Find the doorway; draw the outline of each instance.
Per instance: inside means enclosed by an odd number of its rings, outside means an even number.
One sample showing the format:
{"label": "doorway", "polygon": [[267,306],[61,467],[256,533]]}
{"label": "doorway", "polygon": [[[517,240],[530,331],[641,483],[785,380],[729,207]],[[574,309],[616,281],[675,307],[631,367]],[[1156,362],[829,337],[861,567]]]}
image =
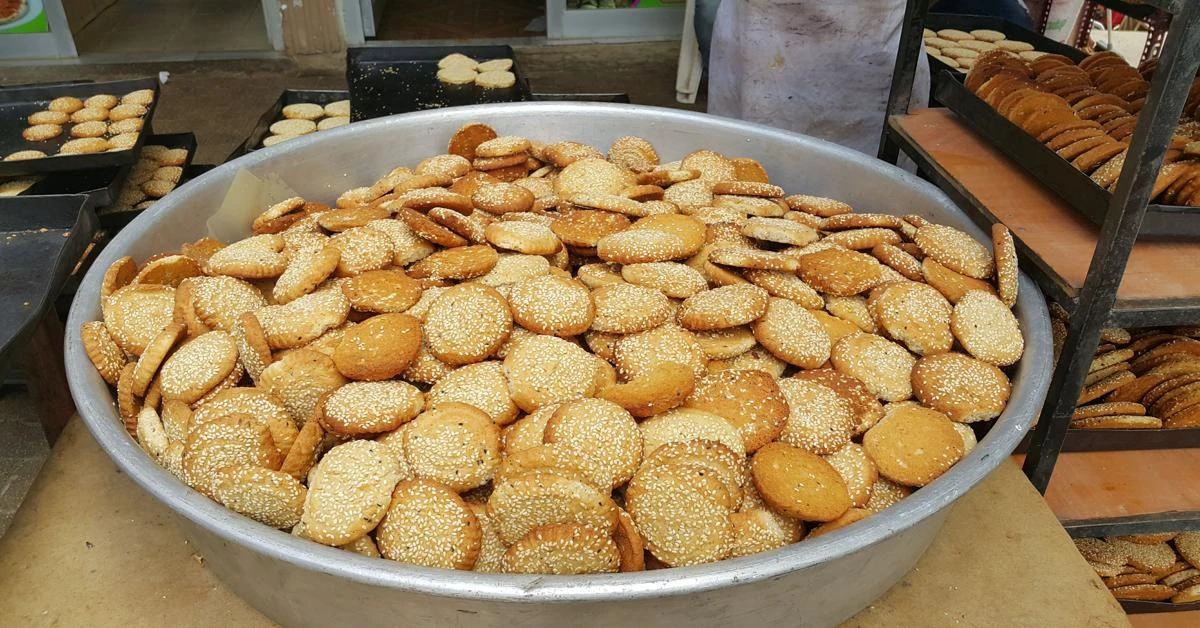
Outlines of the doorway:
{"label": "doorway", "polygon": [[79,55],[110,54],[152,54],[169,55],[199,53],[240,53],[272,50],[264,14],[263,0],[62,0]]}

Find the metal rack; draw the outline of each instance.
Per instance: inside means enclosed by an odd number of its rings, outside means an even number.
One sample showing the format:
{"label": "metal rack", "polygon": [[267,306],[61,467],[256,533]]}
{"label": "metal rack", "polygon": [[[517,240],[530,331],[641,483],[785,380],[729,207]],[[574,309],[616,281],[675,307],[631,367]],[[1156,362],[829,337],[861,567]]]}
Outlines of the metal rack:
{"label": "metal rack", "polygon": [[[1200,64],[1200,2],[1189,0],[1151,0],[1145,4],[1174,14],[1173,27],[1166,36],[1159,67],[1152,80],[1146,106],[1141,111],[1125,163],[1082,281],[1070,281],[1063,269],[1016,238],[1026,269],[1050,297],[1072,313],[1067,339],[1052,378],[1047,398],[1024,460],[1024,470],[1037,489],[1045,494],[1069,433],[1069,423],[1103,327],[1114,325],[1134,327],[1177,324],[1200,321],[1200,289],[1186,294],[1154,293],[1154,286],[1138,285],[1137,298],[1117,297],[1150,200],[1151,191],[1192,80]],[[936,143],[936,136],[928,132],[918,139],[919,126],[944,122],[947,128],[962,128],[948,114],[936,116],[930,111],[909,113],[911,91],[922,44],[921,34],[928,8],[924,0],[908,0],[878,157],[894,163],[902,150],[916,162],[924,174],[956,200],[973,219],[984,225],[1000,220],[978,189],[961,180],[962,169],[943,162],[924,144]],[[1145,513],[1130,515],[1122,508],[1097,508],[1091,513],[1079,509],[1061,518],[1069,531],[1080,535],[1100,530],[1107,534],[1130,534],[1171,529],[1200,529],[1200,497],[1200,493],[1149,505]],[[1144,452],[1098,452],[1123,465],[1122,456],[1141,456],[1148,465],[1161,458],[1186,467],[1200,462],[1200,451],[1175,449]],[[1064,475],[1094,479],[1095,468],[1085,473],[1078,469],[1093,452],[1063,454]],[[1199,446],[1198,430],[1179,430],[1178,447]],[[1139,449],[1136,435],[1130,434],[1127,449]],[[1026,185],[1041,188],[1028,175]],[[1163,482],[1162,491],[1173,491],[1171,484]],[[1161,447],[1164,436],[1156,435],[1157,447]],[[1046,497],[1054,505],[1053,490]]]}

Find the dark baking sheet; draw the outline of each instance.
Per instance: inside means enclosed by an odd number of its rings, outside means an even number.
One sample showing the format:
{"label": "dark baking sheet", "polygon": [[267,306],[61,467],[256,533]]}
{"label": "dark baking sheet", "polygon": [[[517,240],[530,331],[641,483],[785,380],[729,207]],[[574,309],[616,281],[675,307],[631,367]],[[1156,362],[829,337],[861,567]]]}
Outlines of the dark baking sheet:
{"label": "dark baking sheet", "polygon": [[599,102],[620,103],[627,104],[631,102],[629,95],[626,93],[533,93],[529,100],[538,101],[566,101]]}
{"label": "dark baking sheet", "polygon": [[66,172],[55,172],[47,174],[37,183],[24,192],[19,196],[69,195],[82,194],[91,197],[93,206],[97,207],[107,205],[113,202],[132,165],[125,165]]}
{"label": "dark baking sheet", "polygon": [[[1200,428],[1162,429],[1083,429],[1069,428],[1062,448],[1064,452],[1145,450],[1163,449],[1194,448],[1200,447]],[[1026,436],[1017,447],[1016,453],[1027,453],[1030,437]]]}
{"label": "dark baking sheet", "polygon": [[[925,28],[935,31],[946,29],[955,29],[968,32],[981,29],[994,30],[1005,34],[1007,39],[1030,43],[1039,51],[1064,55],[1077,62],[1088,56],[1078,49],[1045,37],[1040,34],[999,18],[986,16],[936,13],[929,13],[925,22]],[[965,74],[929,56],[931,74],[936,78],[942,69],[949,71],[952,77],[961,81]]]}
{"label": "dark baking sheet", "polygon": [[[181,133],[156,135],[148,136],[145,140],[145,145],[159,145],[171,148],[182,148],[187,150],[187,159],[182,167],[185,175],[195,154],[197,147],[197,141],[194,134],[190,132]],[[133,209],[126,211],[104,213],[103,208],[97,211],[100,227],[115,231],[125,226],[146,209]],[[113,192],[113,202],[117,198],[120,188]],[[176,190],[185,181],[181,175],[180,181],[176,186]]]}
{"label": "dark baking sheet", "polygon": [[20,197],[0,198],[0,321],[0,357],[29,334],[57,296],[64,282],[82,256],[96,229],[96,220],[86,195]]}
{"label": "dark baking sheet", "polygon": [[[411,46],[351,48],[347,54],[347,76],[352,104],[352,120],[356,121],[402,113],[445,107],[530,100],[530,91],[510,46]],[[502,58],[514,59],[512,70],[516,77],[515,86],[504,89],[486,89],[473,85],[448,85],[437,80],[438,60],[456,51],[480,61]]]}
{"label": "dark baking sheet", "polygon": [[270,135],[269,127],[275,122],[282,119],[281,111],[285,106],[300,103],[311,103],[323,105],[342,100],[350,99],[350,92],[346,90],[308,90],[286,89],[280,95],[276,102],[259,118],[247,139],[232,152],[226,160],[231,160],[260,148],[263,140]]}
{"label": "dark baking sheet", "polygon": [[1131,600],[1118,600],[1126,613],[1135,614],[1191,611],[1200,610],[1200,602],[1195,602],[1183,604],[1176,604],[1169,602],[1158,602]]}
{"label": "dark baking sheet", "polygon": [[[1012,123],[967,89],[962,82],[945,76],[934,81],[935,95],[940,102],[965,121],[969,126],[1024,169],[1061,197],[1078,212],[1097,225],[1102,225],[1113,195],[1098,185],[1086,174],[1078,170],[1023,130]],[[1192,238],[1200,236],[1200,207],[1192,207],[1150,204],[1138,236]],[[944,69],[943,74],[952,73]]]}
{"label": "dark baking sheet", "polygon": [[[101,168],[126,165],[134,161],[151,126],[151,121],[161,94],[157,77],[127,80],[83,83],[57,83],[15,88],[0,88],[0,157],[21,150],[41,150],[49,156],[40,159],[16,161],[0,161],[0,176],[31,174]],[[44,109],[53,98],[64,96],[75,96],[82,99],[99,94],[112,94],[118,96],[141,89],[154,89],[156,96],[143,117],[144,128],[136,145],[132,149],[83,155],[53,156],[69,138],[69,128],[64,124],[64,132],[57,137],[45,142],[30,142],[23,139],[21,133],[28,126],[27,119],[30,114]]]}

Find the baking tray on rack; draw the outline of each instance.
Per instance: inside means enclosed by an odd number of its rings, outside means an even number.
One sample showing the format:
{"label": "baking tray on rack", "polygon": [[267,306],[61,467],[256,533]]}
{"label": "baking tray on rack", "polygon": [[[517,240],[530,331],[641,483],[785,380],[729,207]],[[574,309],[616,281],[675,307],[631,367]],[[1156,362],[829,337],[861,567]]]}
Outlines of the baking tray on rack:
{"label": "baking tray on rack", "polygon": [[[154,135],[148,136],[145,140],[145,146],[159,145],[174,149],[179,148],[187,150],[187,157],[182,167],[185,175],[197,150],[197,141],[195,135],[190,132],[181,133]],[[125,226],[146,209],[131,209],[123,211],[105,211],[107,207],[100,207],[97,211],[100,226],[115,231]],[[114,194],[111,202],[115,202],[120,192],[119,188]],[[184,183],[184,179],[182,175],[175,189]]]}
{"label": "baking tray on rack", "polygon": [[262,141],[270,134],[270,127],[273,123],[282,119],[282,110],[285,106],[302,103],[310,103],[324,105],[350,98],[350,93],[346,90],[323,90],[285,89],[271,106],[259,118],[246,140],[241,144],[227,157],[226,162],[258,149],[262,147]]}
{"label": "baking tray on rack", "polygon": [[[0,161],[0,176],[36,174],[59,171],[68,171],[103,168],[130,164],[134,161],[151,126],[151,122],[161,95],[158,78],[149,78],[81,83],[55,83],[13,88],[0,88],[0,156],[23,150],[40,150],[49,156],[44,158],[14,161]],[[99,94],[110,94],[118,96],[141,89],[153,89],[156,96],[143,117],[144,127],[135,146],[126,150],[80,155],[54,155],[69,138],[69,125],[64,125],[63,134],[44,142],[30,142],[21,137],[21,133],[28,126],[27,119],[30,114],[43,110],[55,97],[74,96],[82,99]]]}
{"label": "baking tray on rack", "polygon": [[[356,121],[409,112],[446,107],[492,103],[531,101],[530,89],[522,74],[511,46],[503,45],[459,46],[408,46],[351,48],[347,54],[347,76],[352,104],[352,120]],[[513,59],[512,71],[516,77],[516,83],[511,88],[487,89],[473,85],[446,85],[437,79],[438,61],[451,53],[461,53],[479,61],[503,58]]]}
{"label": "baking tray on rack", "polygon": [[[1004,33],[1007,39],[1029,43],[1038,51],[1063,55],[1077,62],[1085,58],[1087,54],[1077,49],[1000,18],[986,16],[938,13],[928,13],[924,27],[934,31],[945,29],[955,29],[968,32],[981,29],[992,30]],[[936,79],[942,69],[948,71],[953,79],[961,81],[966,73],[950,67],[930,56],[929,61],[932,76]]]}
{"label": "baking tray on rack", "polygon": [[28,335],[56,298],[65,281],[82,257],[97,227],[96,217],[92,210],[89,197],[82,195],[14,197],[0,199],[0,266],[4,271],[0,276],[0,357]]}
{"label": "baking tray on rack", "polygon": [[1158,602],[1134,600],[1118,600],[1125,612],[1131,614],[1158,613],[1164,613],[1190,611],[1195,611],[1200,610],[1200,602],[1194,602],[1182,604],[1177,604],[1169,602]]}
{"label": "baking tray on rack", "polygon": [[630,96],[626,93],[533,93],[529,99],[533,101],[565,101],[588,102],[602,102],[627,104],[631,103]]}
{"label": "baking tray on rack", "polygon": [[[1067,202],[1074,209],[1097,226],[1102,225],[1110,205],[1112,194],[1094,182],[1088,175],[1077,169],[1023,130],[1008,120],[966,88],[962,82],[945,75],[952,72],[943,69],[943,76],[934,82],[935,98],[966,122],[971,129],[985,138],[994,146]],[[1200,237],[1200,207],[1149,204],[1139,237],[1154,237],[1191,238]]]}

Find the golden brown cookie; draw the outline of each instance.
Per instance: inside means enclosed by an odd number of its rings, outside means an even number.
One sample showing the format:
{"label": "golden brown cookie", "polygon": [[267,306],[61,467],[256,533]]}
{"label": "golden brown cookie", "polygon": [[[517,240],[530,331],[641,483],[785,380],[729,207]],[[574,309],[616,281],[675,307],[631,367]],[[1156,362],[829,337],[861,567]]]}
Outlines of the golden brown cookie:
{"label": "golden brown cookie", "polygon": [[929,224],[918,229],[915,239],[916,243],[926,255],[953,271],[978,279],[986,279],[992,276],[994,271],[994,259],[992,253],[968,234],[948,226]]}
{"label": "golden brown cookie", "polygon": [[912,393],[911,372],[916,361],[910,353],[899,345],[874,334],[857,333],[843,338],[832,346],[831,361],[836,369],[844,374],[857,378],[875,395],[884,401],[901,401],[910,397]]}
{"label": "golden brown cookie", "polygon": [[1009,380],[1003,372],[993,365],[956,352],[948,352],[926,356],[918,360],[912,371],[912,381],[914,394],[924,405],[944,413],[955,421],[965,423],[988,420],[997,417],[1007,404],[1011,391]]}
{"label": "golden brown cookie", "polygon": [[479,557],[482,541],[482,530],[478,519],[461,497],[442,484],[424,479],[416,479],[398,483],[386,508],[386,515],[380,523],[376,536],[381,554],[388,559],[428,567],[471,570]]}
{"label": "golden brown cookie", "polygon": [[1023,355],[1024,341],[1017,321],[1010,309],[997,297],[987,292],[971,291],[962,296],[955,305],[951,318],[951,327],[955,337],[972,356],[999,366],[1007,366],[1015,363]]}
{"label": "golden brown cookie", "polygon": [[756,320],[767,311],[769,297],[767,292],[761,288],[750,284],[735,284],[698,293],[683,301],[677,317],[680,324],[689,330],[706,331],[728,328],[746,324]]}
{"label": "golden brown cookie", "polygon": [[835,247],[804,255],[799,258],[799,275],[804,281],[818,290],[832,296],[851,296],[868,290],[879,284],[884,278],[883,266],[873,257],[856,251]]}
{"label": "golden brown cookie", "polygon": [[513,285],[508,299],[514,319],[518,324],[536,333],[566,337],[581,334],[591,327],[595,314],[591,293],[586,286],[576,280],[547,275],[522,281]]}
{"label": "golden brown cookie", "polygon": [[783,379],[777,382],[789,409],[789,416],[777,441],[821,455],[833,453],[849,443],[854,430],[856,417],[853,407],[847,399],[830,388],[814,381],[797,379]]}
{"label": "golden brown cookie", "polygon": [[428,394],[428,403],[431,408],[436,408],[443,403],[452,402],[466,403],[484,412],[498,425],[506,425],[514,421],[519,413],[517,407],[510,398],[508,382],[500,362],[491,360],[463,366],[443,375],[433,385]]}
{"label": "golden brown cookie", "polygon": [[924,486],[945,472],[965,454],[963,441],[946,416],[936,411],[916,405],[907,405],[895,408],[865,434],[862,445],[877,467],[880,475],[894,482],[908,486]]}
{"label": "golden brown cookie", "polygon": [[836,470],[822,458],[805,450],[781,443],[770,443],[757,451],[752,458],[751,472],[755,487],[762,498],[772,509],[797,519],[808,521],[831,521],[838,518],[850,508],[851,502],[846,484]]}
{"label": "golden brown cookie", "polygon": [[90,321],[81,325],[80,336],[85,352],[103,379],[110,385],[116,385],[118,379],[127,362],[126,354],[115,342],[102,321]]}
{"label": "golden brown cookie", "polygon": [[495,352],[507,339],[512,329],[512,316],[507,302],[495,289],[485,285],[468,283],[458,285],[448,289],[434,300],[425,319],[422,332],[430,350],[439,360],[454,365],[480,361]]}
{"label": "golden brown cookie", "polygon": [[520,342],[510,350],[504,360],[504,368],[509,380],[510,393],[514,402],[523,410],[530,412],[548,404],[593,395],[597,386],[595,357],[575,344],[553,336],[537,335]]}
{"label": "golden brown cookie", "polygon": [[666,565],[681,566],[711,562],[725,558],[732,550],[734,531],[730,517],[733,508],[732,497],[717,478],[697,471],[692,467],[670,462],[645,466],[635,475],[626,492],[626,505],[651,554]]}
{"label": "golden brown cookie", "polygon": [[685,402],[686,407],[698,409],[723,417],[737,429],[744,442],[745,450],[752,453],[780,435],[787,421],[789,409],[788,402],[769,373],[756,370],[731,370],[707,375],[698,381],[695,389]]}
{"label": "golden brown cookie", "polygon": [[913,352],[922,355],[949,351],[955,339],[951,332],[951,320],[952,306],[937,290],[923,283],[907,281],[883,284],[871,291],[868,306],[875,321],[884,332],[893,339],[903,343]]}
{"label": "golden brown cookie", "polygon": [[413,360],[421,344],[421,323],[415,318],[406,314],[382,314],[372,317],[355,326],[344,334],[331,357],[340,372],[350,379],[365,380],[385,380],[403,372]]}
{"label": "golden brown cookie", "polygon": [[627,334],[647,330],[662,324],[668,319],[672,311],[669,299],[660,290],[624,283],[601,286],[592,292],[595,312],[591,327],[595,331]]}
{"label": "golden brown cookie", "polygon": [[[781,360],[805,368],[816,368],[829,359],[831,344],[829,336],[821,324],[810,312],[791,300],[776,298],[770,298],[763,314],[753,325],[754,335],[760,344]],[[726,290],[740,286],[729,286],[717,290]]]}

